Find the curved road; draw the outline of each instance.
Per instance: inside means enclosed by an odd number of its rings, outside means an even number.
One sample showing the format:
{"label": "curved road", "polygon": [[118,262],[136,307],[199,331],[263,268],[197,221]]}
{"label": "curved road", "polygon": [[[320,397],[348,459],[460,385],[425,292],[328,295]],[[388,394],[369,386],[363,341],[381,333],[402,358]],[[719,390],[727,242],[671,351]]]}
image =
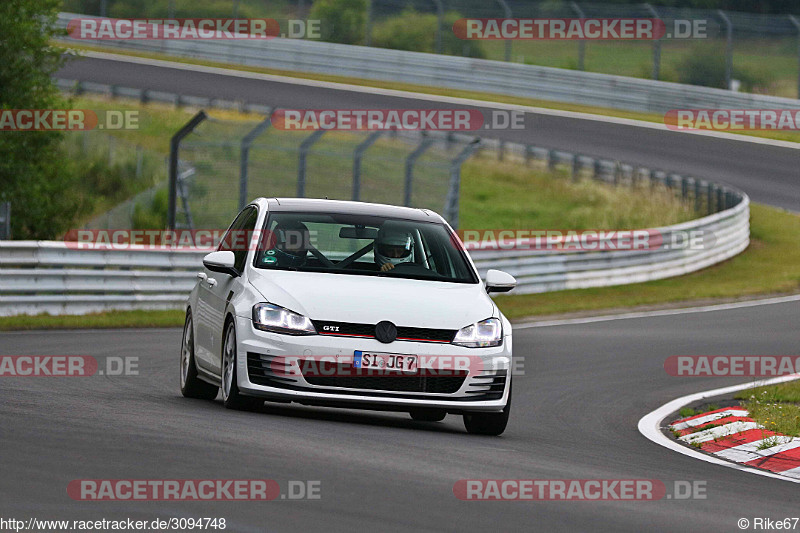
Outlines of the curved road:
{"label": "curved road", "polygon": [[[800,212],[800,150],[658,129],[537,113],[526,113],[524,130],[481,131],[482,136],[617,159],[622,161],[709,179],[745,190],[754,201],[773,205]],[[164,91],[195,96],[223,98],[286,108],[314,109],[433,108],[452,108],[454,104],[364,92],[360,89],[346,90],[260,79],[258,74],[241,73],[235,76],[186,70],[193,67],[174,68],[98,58],[83,58],[70,61],[57,75],[61,78]],[[491,107],[475,107],[487,113]]]}
{"label": "curved road", "polygon": [[[0,334],[2,354],[78,354],[96,356],[103,369],[106,356],[139,357],[139,376],[67,378],[0,378],[3,396],[0,439],[3,473],[0,479],[0,516],[76,519],[129,517],[149,520],[174,516],[226,517],[231,531],[667,531],[737,531],[737,518],[795,516],[800,505],[800,493],[793,484],[704,463],[653,444],[636,432],[639,417],[676,396],[733,383],[737,380],[668,377],[662,368],[666,357],[677,354],[797,354],[800,302],[724,311],[515,330],[515,354],[524,360],[524,376],[515,377],[514,406],[509,430],[500,438],[469,436],[458,417],[448,416],[442,423],[416,423],[406,415],[267,404],[259,413],[231,412],[216,402],[183,399],[178,392],[179,330],[28,332]],[[72,502],[65,493],[69,480],[86,478],[185,479],[275,478],[285,491],[288,480],[321,480],[321,500],[256,502]],[[472,478],[555,479],[659,479],[671,488],[675,480],[706,482],[707,499],[642,502],[481,502],[457,500],[451,491],[456,480]]]}

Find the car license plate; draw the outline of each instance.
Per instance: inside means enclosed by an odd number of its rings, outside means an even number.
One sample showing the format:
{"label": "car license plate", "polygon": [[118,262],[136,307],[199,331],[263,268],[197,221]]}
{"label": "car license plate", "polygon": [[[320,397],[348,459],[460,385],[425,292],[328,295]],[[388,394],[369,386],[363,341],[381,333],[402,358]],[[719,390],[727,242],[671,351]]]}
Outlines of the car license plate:
{"label": "car license plate", "polygon": [[417,355],[411,355],[367,352],[359,351],[355,351],[354,356],[353,367],[358,368],[376,370],[411,372],[417,372]]}

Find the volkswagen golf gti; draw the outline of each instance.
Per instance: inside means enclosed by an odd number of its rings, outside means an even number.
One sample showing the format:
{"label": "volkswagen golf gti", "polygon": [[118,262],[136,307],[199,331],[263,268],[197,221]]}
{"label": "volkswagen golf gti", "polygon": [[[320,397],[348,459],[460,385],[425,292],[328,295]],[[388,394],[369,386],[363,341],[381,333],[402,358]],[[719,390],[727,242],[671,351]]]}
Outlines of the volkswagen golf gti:
{"label": "volkswagen golf gti", "polygon": [[512,328],[488,294],[512,290],[517,281],[509,274],[490,269],[482,280],[455,232],[440,215],[428,210],[357,202],[311,199],[258,199],[239,212],[217,249],[203,258],[204,269],[188,299],[180,362],[180,388],[185,397],[215,399],[220,388],[224,405],[233,409],[249,409],[267,401],[292,402],[307,405],[408,412],[417,421],[438,422],[448,414],[462,415],[468,433],[499,435],[506,429],[511,405]]}

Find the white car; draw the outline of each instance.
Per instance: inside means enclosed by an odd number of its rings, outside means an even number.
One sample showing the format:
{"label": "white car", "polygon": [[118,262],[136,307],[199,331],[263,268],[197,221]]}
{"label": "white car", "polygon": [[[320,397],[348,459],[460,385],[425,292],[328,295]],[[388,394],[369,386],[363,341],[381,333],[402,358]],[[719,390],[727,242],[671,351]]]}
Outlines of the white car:
{"label": "white car", "polygon": [[517,284],[511,275],[491,269],[483,282],[456,234],[441,216],[428,210],[335,200],[259,198],[238,214],[216,251],[204,257],[204,269],[188,300],[181,355],[180,382],[184,397],[214,399],[220,387],[226,408],[250,409],[264,400],[326,406],[409,412],[415,420],[436,422],[449,413],[462,415],[469,433],[499,435],[506,429],[511,402],[512,328],[487,293],[509,291]]}

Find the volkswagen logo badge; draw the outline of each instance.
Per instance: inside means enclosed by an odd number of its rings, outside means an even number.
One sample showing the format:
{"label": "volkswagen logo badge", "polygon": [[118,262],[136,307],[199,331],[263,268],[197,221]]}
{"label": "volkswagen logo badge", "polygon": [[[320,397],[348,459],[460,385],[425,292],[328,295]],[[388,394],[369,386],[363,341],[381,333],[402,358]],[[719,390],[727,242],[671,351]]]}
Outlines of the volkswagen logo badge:
{"label": "volkswagen logo badge", "polygon": [[396,339],[397,335],[397,331],[396,326],[392,323],[388,321],[381,321],[376,325],[375,329],[375,333],[376,339],[383,343],[387,344],[392,342]]}

